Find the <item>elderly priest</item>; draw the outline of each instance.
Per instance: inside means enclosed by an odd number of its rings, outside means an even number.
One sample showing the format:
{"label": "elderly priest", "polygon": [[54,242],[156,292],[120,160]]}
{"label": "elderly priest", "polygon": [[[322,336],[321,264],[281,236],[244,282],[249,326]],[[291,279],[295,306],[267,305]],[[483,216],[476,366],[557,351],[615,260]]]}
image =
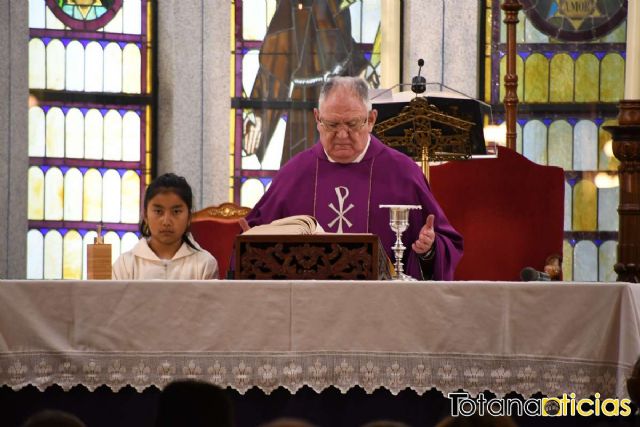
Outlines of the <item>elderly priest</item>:
{"label": "elderly priest", "polygon": [[306,214],[315,216],[325,231],[340,233],[372,233],[378,235],[389,256],[393,259],[391,248],[396,239],[389,225],[389,211],[378,206],[382,204],[420,205],[422,209],[410,211],[410,227],[403,233],[403,244],[410,249],[405,254],[406,273],[417,279],[451,280],[456,266],[462,255],[463,242],[461,236],[451,225],[432,194],[421,170],[411,158],[385,145],[371,134],[378,112],[372,109],[366,82],[358,77],[334,77],[326,82],[321,91],[317,107],[314,111],[321,142],[297,155],[284,165],[273,180],[271,186],[247,217],[250,226],[267,223],[291,215]]}

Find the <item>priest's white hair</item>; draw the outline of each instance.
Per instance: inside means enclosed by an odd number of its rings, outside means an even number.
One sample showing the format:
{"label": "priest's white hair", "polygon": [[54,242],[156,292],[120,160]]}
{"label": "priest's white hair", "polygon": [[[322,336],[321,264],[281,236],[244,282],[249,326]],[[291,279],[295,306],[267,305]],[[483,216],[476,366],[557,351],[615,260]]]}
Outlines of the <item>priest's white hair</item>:
{"label": "priest's white hair", "polygon": [[324,100],[332,91],[338,87],[343,87],[352,91],[362,102],[369,112],[372,108],[372,104],[369,98],[369,89],[365,80],[359,77],[345,76],[336,76],[327,79],[322,88],[319,96],[318,105],[319,110]]}

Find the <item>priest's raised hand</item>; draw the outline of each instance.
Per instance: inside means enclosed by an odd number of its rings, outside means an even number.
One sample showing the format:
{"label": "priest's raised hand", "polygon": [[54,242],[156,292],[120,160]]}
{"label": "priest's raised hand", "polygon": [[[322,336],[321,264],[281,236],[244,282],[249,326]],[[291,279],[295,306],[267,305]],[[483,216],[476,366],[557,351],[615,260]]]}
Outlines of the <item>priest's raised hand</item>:
{"label": "priest's raised hand", "polygon": [[413,251],[423,260],[432,258],[434,250],[435,233],[434,226],[435,216],[431,214],[427,216],[425,224],[421,229],[417,240],[412,245]]}

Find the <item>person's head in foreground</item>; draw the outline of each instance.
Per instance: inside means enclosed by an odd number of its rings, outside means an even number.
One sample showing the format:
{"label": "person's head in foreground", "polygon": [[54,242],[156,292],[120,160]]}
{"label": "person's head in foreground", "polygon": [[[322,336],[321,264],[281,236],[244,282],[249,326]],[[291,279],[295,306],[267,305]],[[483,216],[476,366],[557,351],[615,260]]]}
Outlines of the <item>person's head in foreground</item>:
{"label": "person's head in foreground", "polygon": [[231,401],[225,390],[215,385],[209,383],[191,380],[178,380],[167,385],[160,394],[156,419],[156,427],[175,427],[179,426],[200,427],[230,427],[234,425],[233,409]]}
{"label": "person's head in foreground", "polygon": [[22,427],[87,427],[79,418],[72,414],[58,410],[43,410],[29,417]]}
{"label": "person's head in foreground", "polygon": [[476,414],[469,416],[459,416],[455,417],[451,416],[439,422],[435,427],[517,427],[517,425],[510,417],[504,416],[495,416],[495,417],[487,415],[482,416]]}

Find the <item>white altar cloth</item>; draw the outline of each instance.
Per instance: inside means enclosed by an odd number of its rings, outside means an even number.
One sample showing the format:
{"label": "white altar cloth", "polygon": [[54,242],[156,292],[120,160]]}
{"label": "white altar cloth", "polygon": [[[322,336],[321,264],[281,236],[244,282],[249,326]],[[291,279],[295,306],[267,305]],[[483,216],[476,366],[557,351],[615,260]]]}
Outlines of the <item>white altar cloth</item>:
{"label": "white altar cloth", "polygon": [[244,392],[254,386],[269,392],[281,386],[294,392],[305,384],[318,391],[333,385],[344,392],[357,385],[369,392],[383,386],[395,394],[407,387],[421,393],[433,387],[445,393],[462,389],[474,394],[488,389],[500,396],[512,391],[528,396],[539,391],[548,396],[574,392],[578,397],[599,393],[604,397],[627,397],[625,382],[640,351],[640,285],[625,283],[382,282],[282,281],[249,282],[231,281],[151,281],[129,282],[103,281],[4,281],[0,281],[0,384],[19,389],[31,383],[41,389],[56,383],[66,389],[81,383],[92,390],[104,383],[115,391],[128,384],[141,390],[151,385],[162,386],[173,379],[186,377],[210,381]]}

